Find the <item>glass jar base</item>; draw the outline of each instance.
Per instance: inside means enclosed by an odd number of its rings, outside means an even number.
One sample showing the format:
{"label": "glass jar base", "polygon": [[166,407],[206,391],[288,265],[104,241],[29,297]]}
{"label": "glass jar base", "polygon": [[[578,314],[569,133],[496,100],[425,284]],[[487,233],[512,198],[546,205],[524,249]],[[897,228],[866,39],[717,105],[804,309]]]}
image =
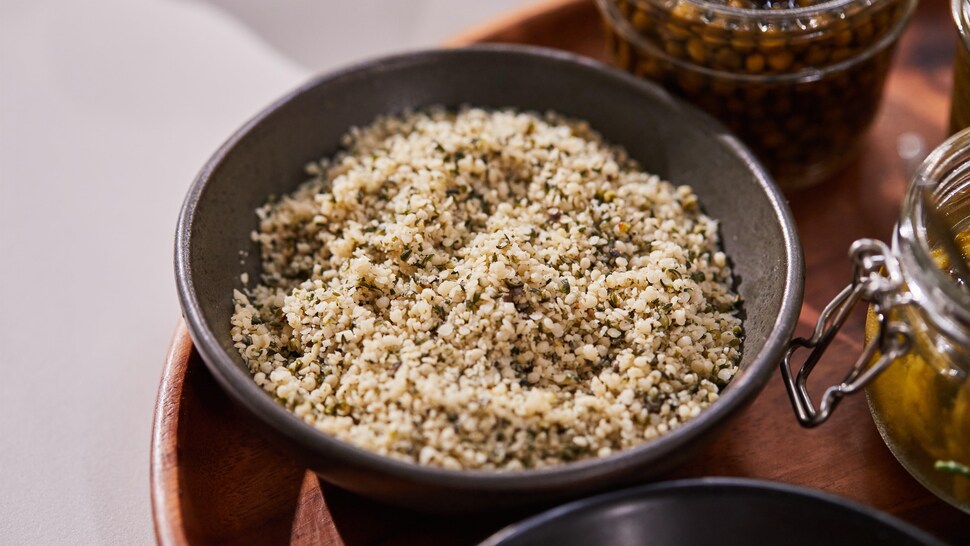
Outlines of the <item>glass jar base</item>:
{"label": "glass jar base", "polygon": [[779,171],[771,173],[779,187],[786,191],[800,190],[817,185],[833,177],[849,166],[860,154],[863,148],[862,143],[857,142],[846,151],[836,156],[827,157],[814,163],[800,166],[790,172]]}
{"label": "glass jar base", "polygon": [[943,490],[926,477],[923,471],[912,463],[908,457],[902,452],[890,433],[887,425],[880,417],[879,411],[875,408],[872,396],[867,389],[866,396],[870,414],[883,442],[903,468],[926,489],[942,500],[969,515],[970,515],[970,504],[964,502]]}

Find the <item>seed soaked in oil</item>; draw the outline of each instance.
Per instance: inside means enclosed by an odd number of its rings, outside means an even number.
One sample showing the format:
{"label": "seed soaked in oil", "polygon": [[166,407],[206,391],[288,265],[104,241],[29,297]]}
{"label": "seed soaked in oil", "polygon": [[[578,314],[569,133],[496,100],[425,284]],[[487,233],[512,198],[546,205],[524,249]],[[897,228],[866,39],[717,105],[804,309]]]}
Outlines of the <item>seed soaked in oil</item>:
{"label": "seed soaked in oil", "polygon": [[[970,474],[952,470],[970,467],[970,374],[965,358],[958,353],[967,349],[949,345],[939,340],[929,341],[918,324],[915,331],[914,346],[910,353],[889,365],[868,388],[871,407],[880,432],[895,455],[924,485],[943,498],[970,511]],[[878,331],[878,320],[870,309],[866,325],[866,341],[876,338]],[[970,229],[961,231],[957,239],[965,255],[970,253]],[[948,269],[941,252],[936,257],[942,269]],[[898,316],[902,321],[910,317]]]}

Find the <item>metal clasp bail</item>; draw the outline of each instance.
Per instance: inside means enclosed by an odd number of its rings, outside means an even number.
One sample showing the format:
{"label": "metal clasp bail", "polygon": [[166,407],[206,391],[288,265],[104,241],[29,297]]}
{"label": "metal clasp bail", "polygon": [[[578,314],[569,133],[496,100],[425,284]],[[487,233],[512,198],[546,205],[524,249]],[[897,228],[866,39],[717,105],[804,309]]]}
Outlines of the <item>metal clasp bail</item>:
{"label": "metal clasp bail", "polygon": [[[889,320],[892,307],[909,303],[909,296],[903,289],[903,278],[899,264],[885,243],[871,239],[860,239],[851,245],[850,256],[854,263],[852,282],[825,307],[818,320],[811,338],[794,338],[789,343],[780,369],[799,424],[805,427],[814,427],[826,421],[843,396],[859,391],[892,362],[909,351],[911,344],[911,331],[905,323]],[[807,390],[808,377],[854,307],[860,300],[870,302],[879,320],[879,333],[866,346],[841,383],[827,388],[817,410]],[[795,352],[803,348],[812,349],[795,378],[792,374],[791,361]],[[881,355],[877,361],[870,363],[877,349]]]}

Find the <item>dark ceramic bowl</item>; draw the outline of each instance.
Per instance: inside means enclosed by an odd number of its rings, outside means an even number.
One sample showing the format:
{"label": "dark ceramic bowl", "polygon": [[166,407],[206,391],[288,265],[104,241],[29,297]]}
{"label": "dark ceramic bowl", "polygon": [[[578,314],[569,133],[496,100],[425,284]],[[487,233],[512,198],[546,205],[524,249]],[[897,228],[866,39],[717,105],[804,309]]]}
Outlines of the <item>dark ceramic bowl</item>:
{"label": "dark ceramic bowl", "polygon": [[[803,258],[789,209],[767,174],[747,150],[717,123],[651,84],[591,60],[552,50],[496,45],[464,49],[421,52],[380,59],[313,80],[280,100],[242,127],[206,164],[191,188],[182,209],[177,232],[175,262],[179,297],[193,340],[216,380],[278,443],[329,482],[362,494],[417,509],[457,511],[548,502],[644,480],[671,467],[727,425],[727,419],[755,397],[775,368],[798,318],[802,294]],[[379,115],[432,104],[551,110],[588,121],[610,141],[624,146],[649,171],[695,188],[708,213],[720,220],[724,249],[733,259],[746,314],[741,370],[717,402],[690,423],[660,438],[601,459],[586,460],[548,469],[515,472],[453,471],[405,463],[359,449],[313,429],[279,405],[253,382],[229,335],[233,291],[243,271],[258,279],[258,249],[249,238],[258,221],[253,211],[271,195],[290,191],[305,179],[304,164],[336,152],[340,137],[350,126],[367,124]],[[240,251],[250,253],[242,265]]]}
{"label": "dark ceramic bowl", "polygon": [[943,546],[935,538],[878,510],[817,490],[765,481],[733,478],[705,478],[662,483],[629,489],[574,502],[538,515],[502,530],[485,541],[481,546],[581,545],[650,546],[724,546],[734,544],[773,544],[791,546],[811,546],[840,544],[902,546],[916,545]]}

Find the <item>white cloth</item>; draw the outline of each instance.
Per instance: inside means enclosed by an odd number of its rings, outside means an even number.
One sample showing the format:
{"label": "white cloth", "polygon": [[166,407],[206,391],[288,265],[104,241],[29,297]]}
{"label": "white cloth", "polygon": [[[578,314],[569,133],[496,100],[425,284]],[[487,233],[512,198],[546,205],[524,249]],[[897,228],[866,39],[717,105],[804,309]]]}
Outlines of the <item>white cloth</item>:
{"label": "white cloth", "polygon": [[267,104],[314,73],[381,53],[432,45],[471,25],[515,6],[523,0],[0,0],[0,303],[0,465],[0,544],[152,544],[148,472],[151,419],[162,361],[179,314],[173,280],[172,251],[176,216],[186,189],[202,163],[233,130]]}

